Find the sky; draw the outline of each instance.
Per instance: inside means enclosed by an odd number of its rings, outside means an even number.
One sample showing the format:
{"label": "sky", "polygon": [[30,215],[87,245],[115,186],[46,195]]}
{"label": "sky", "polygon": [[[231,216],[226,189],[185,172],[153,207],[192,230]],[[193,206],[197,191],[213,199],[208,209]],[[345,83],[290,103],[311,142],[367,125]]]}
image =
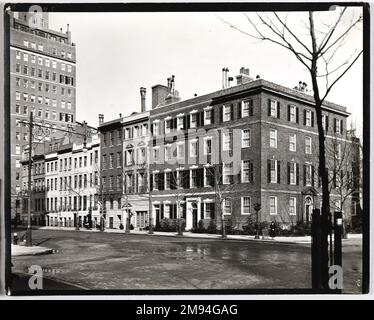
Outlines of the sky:
{"label": "sky", "polygon": [[[242,13],[197,13],[50,13],[50,29],[66,31],[66,23],[72,32],[72,40],[76,43],[77,57],[77,72],[76,76],[77,96],[77,121],[85,120],[91,125],[98,126],[98,113],[103,113],[106,121],[118,118],[120,112],[124,116],[140,110],[140,87],[147,87],[147,109],[151,109],[151,86],[158,84],[166,85],[168,76],[175,75],[175,87],[179,92],[182,99],[186,99],[221,89],[221,69],[228,66],[230,75],[234,77],[238,74],[241,67],[249,67],[251,76],[259,75],[264,79],[292,88],[301,80],[306,82],[311,89],[310,77],[304,66],[296,60],[294,56],[286,50],[268,42],[259,42],[231,28],[218,17],[247,28]],[[362,132],[362,57],[337,84],[330,93],[327,100],[346,106],[348,111],[352,113],[350,117],[360,136]],[[362,35],[361,30],[355,30],[352,37],[345,45],[343,53],[349,55],[355,49],[360,48]],[[290,12],[290,20],[297,30],[301,30],[300,23],[301,16]]]}

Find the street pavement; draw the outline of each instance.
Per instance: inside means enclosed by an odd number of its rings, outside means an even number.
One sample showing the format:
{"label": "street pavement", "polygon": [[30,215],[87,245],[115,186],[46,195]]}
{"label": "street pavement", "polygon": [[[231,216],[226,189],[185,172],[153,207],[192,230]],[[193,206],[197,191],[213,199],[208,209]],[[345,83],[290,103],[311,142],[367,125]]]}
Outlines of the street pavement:
{"label": "street pavement", "polygon": [[[12,256],[13,272],[21,274],[26,272],[31,265],[40,265],[43,270],[47,270],[49,279],[89,289],[135,290],[174,289],[308,289],[311,285],[310,243],[287,243],[268,241],[258,241],[222,240],[216,237],[212,238],[173,237],[156,234],[152,235],[131,233],[60,230],[42,230],[33,230],[33,244],[53,249],[55,253],[46,255]],[[359,293],[362,274],[362,252],[360,239],[353,239],[343,244],[344,293]]]}

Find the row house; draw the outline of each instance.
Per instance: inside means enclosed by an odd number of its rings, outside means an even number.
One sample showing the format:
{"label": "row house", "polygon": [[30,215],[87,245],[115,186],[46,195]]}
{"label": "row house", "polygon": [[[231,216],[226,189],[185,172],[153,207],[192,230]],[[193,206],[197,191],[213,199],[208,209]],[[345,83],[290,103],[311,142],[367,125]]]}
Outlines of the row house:
{"label": "row house", "polygon": [[141,229],[145,228],[149,221],[148,211],[149,207],[148,180],[148,151],[149,129],[149,112],[145,110],[145,88],[141,88],[141,112],[135,112],[129,116],[125,117],[120,116],[118,119],[106,122],[104,122],[102,116],[99,128],[101,139],[101,157],[102,165],[101,169],[102,191],[102,199],[104,206],[104,214],[107,228],[118,228],[121,224],[125,226],[128,217],[130,216],[130,222],[134,228]]}
{"label": "row house", "polygon": [[45,198],[46,216],[46,225],[51,226],[73,227],[77,223],[81,227],[86,223],[90,223],[93,227],[100,223],[99,201],[100,189],[100,183],[99,179],[100,169],[100,141],[98,135],[94,135],[85,145],[81,142],[79,142],[63,145],[59,150],[45,154],[45,184],[46,194]]}

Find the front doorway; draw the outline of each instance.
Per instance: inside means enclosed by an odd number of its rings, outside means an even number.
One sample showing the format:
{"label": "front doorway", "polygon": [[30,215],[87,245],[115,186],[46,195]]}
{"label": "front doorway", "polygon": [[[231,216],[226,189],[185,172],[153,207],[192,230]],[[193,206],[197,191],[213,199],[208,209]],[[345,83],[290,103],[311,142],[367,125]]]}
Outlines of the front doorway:
{"label": "front doorway", "polygon": [[186,199],[187,204],[186,207],[186,230],[190,230],[194,228],[197,228],[198,224],[198,218],[200,215],[200,198],[189,198],[191,199]]}
{"label": "front doorway", "polygon": [[113,229],[114,220],[113,217],[109,217],[109,228],[112,229]]}

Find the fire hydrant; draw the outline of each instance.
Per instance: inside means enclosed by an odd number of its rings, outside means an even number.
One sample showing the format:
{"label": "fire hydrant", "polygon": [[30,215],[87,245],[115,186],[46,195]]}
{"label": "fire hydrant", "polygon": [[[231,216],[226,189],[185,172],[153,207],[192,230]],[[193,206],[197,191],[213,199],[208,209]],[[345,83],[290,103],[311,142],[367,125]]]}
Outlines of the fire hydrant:
{"label": "fire hydrant", "polygon": [[17,245],[19,240],[18,235],[17,233],[14,233],[13,238],[13,244],[16,245]]}

